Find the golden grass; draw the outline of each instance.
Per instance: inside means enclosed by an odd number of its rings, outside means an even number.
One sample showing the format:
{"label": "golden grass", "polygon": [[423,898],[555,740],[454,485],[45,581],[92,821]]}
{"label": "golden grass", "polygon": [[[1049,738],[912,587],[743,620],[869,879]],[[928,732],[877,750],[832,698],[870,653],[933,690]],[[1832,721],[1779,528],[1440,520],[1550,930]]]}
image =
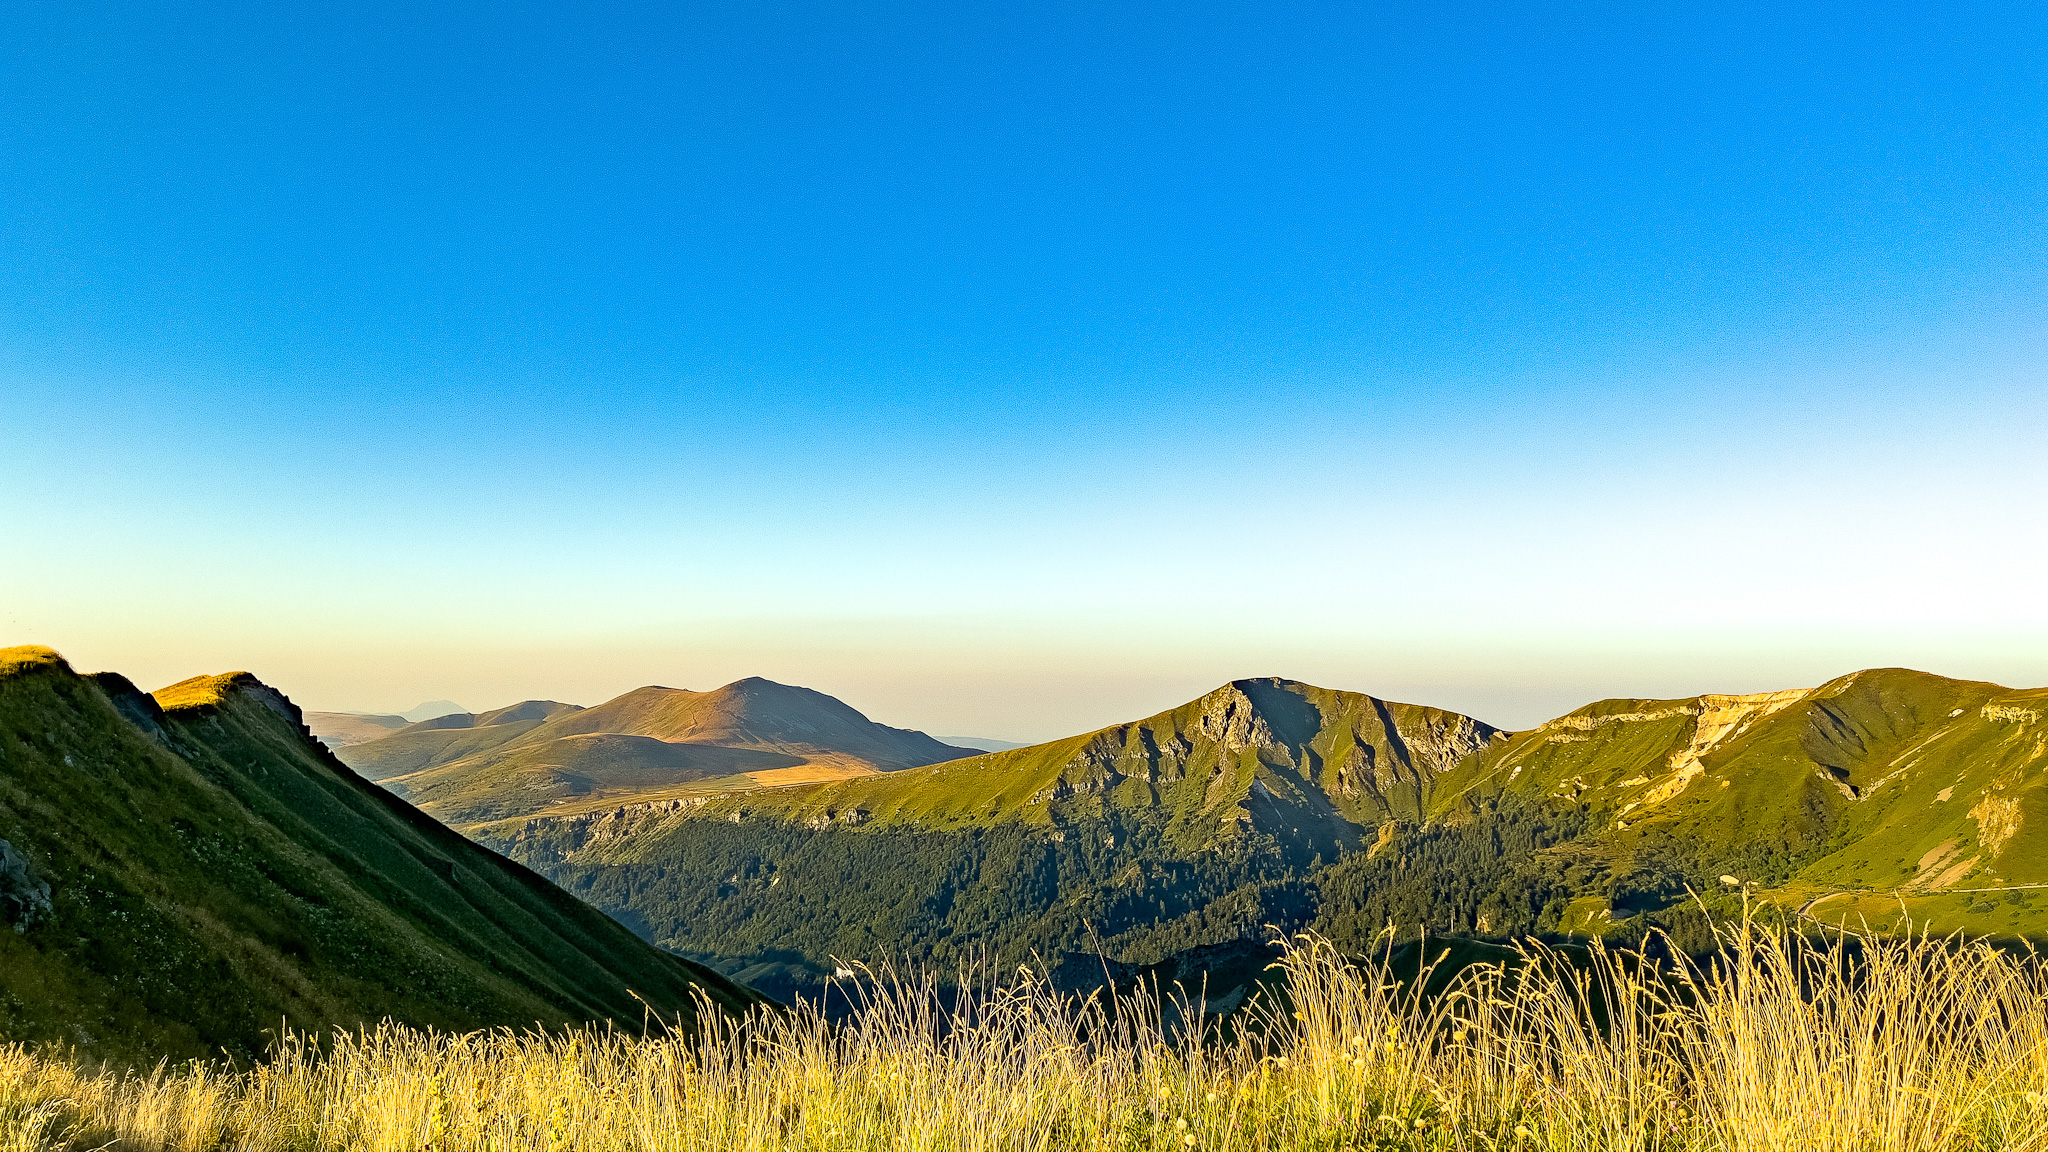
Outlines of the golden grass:
{"label": "golden grass", "polygon": [[2039,1148],[2048,1138],[2048,982],[2032,960],[1953,941],[1864,937],[1822,948],[1742,925],[1728,932],[1729,963],[1661,971],[1639,954],[1599,951],[1578,964],[1536,948],[1519,969],[1469,968],[1442,994],[1421,1002],[1380,966],[1350,967],[1317,940],[1298,940],[1283,958],[1293,1006],[1234,1039],[1162,1028],[1159,1002],[1144,996],[1110,1002],[1064,998],[1027,979],[973,997],[949,1016],[925,985],[886,984],[852,1021],[834,1028],[813,1012],[764,1013],[687,1037],[642,1039],[607,1033],[435,1035],[391,1027],[337,1039],[325,1054],[294,1038],[265,1066],[236,1075],[198,1065],[140,1075],[90,1074],[15,1047],[0,1051],[0,1148],[479,1150],[998,1150],[1107,1149],[1725,1150],[1729,1152],[1872,1152]]}
{"label": "golden grass", "polygon": [[230,672],[224,674],[195,676],[157,690],[151,694],[159,706],[168,712],[194,708],[217,706],[222,703],[230,689],[239,681],[252,678],[248,672]]}
{"label": "golden grass", "polygon": [[5,678],[46,667],[62,667],[65,663],[62,656],[53,649],[39,645],[22,645],[0,648],[0,678]]}

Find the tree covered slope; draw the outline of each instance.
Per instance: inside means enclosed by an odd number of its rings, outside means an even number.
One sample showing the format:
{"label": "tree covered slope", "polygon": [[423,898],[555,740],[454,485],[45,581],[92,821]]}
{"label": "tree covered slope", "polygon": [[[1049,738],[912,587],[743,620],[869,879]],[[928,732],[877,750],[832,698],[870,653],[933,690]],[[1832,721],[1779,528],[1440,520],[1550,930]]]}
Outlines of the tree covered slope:
{"label": "tree covered slope", "polygon": [[109,1059],[153,1062],[162,1056],[255,1055],[280,1026],[315,1031],[392,1019],[455,1029],[611,1020],[637,1028],[648,1010],[691,1017],[699,996],[732,1008],[754,995],[712,972],[649,946],[617,923],[526,870],[467,841],[341,766],[306,730],[296,706],[246,673],[196,678],[146,696],[118,675],[80,676],[47,648],[0,649],[0,916],[0,1035],[9,1040],[62,1043]]}

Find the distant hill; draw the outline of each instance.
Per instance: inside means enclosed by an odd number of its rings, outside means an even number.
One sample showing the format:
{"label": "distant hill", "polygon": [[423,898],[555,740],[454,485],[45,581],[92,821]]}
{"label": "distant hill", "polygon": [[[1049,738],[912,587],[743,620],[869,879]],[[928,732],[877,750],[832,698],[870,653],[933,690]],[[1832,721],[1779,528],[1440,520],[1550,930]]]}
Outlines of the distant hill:
{"label": "distant hill", "polygon": [[463,826],[531,813],[663,800],[896,771],[972,754],[917,732],[880,725],[830,695],[751,677],[705,693],[650,685],[590,708],[532,700],[482,715],[451,715],[423,721],[377,740],[346,747],[338,753],[353,767],[452,825]]}
{"label": "distant hill", "polygon": [[1010,955],[1073,956],[1101,947],[1118,961],[1153,963],[1187,948],[1255,936],[1299,895],[1301,877],[1365,845],[1367,830],[1395,817],[1420,818],[1436,777],[1501,734],[1465,715],[1276,679],[1238,680],[1171,712],[1064,740],[835,783],[500,822],[471,829],[479,838],[641,926],[652,940],[770,983],[802,983],[842,959],[875,959],[906,953],[945,965],[995,947]]}
{"label": "distant hill", "polygon": [[280,1024],[308,1032],[386,1019],[461,1030],[610,1020],[637,1029],[648,1011],[691,1017],[700,994],[731,1008],[754,996],[716,974],[646,945],[619,924],[524,869],[463,839],[344,767],[313,739],[291,701],[245,673],[193,678],[147,696],[117,674],[80,676],[47,648],[0,649],[0,914],[14,929],[0,933],[0,1038],[57,1043],[112,1060],[258,1055]]}
{"label": "distant hill", "polygon": [[548,701],[530,700],[479,715],[461,712],[413,723],[370,742],[336,751],[338,756],[368,779],[381,781],[464,758],[515,739],[533,730],[550,718],[578,710],[578,706]]}
{"label": "distant hill", "polygon": [[1029,746],[1028,744],[983,737],[953,736],[939,736],[935,738],[952,745],[973,751],[990,752],[1010,750]]}
{"label": "distant hill", "polygon": [[1705,913],[1735,914],[1745,897],[1814,921],[1893,925],[1904,914],[1933,929],[2048,941],[2048,688],[2021,691],[1894,668],[1847,674],[1812,690],[1594,703],[1524,733],[1501,732],[1462,715],[1273,679],[1237,681],[1174,711],[1090,734],[876,777],[750,794],[692,798],[487,823],[471,834],[633,922],[651,939],[766,984],[801,984],[841,960],[907,955],[945,965],[985,947],[1101,971],[1101,960],[1143,965],[1279,930],[1313,929],[1350,948],[1368,947],[1382,927],[1486,938],[1638,938],[1655,927],[1688,947],[1705,947]]}
{"label": "distant hill", "polygon": [[414,723],[446,715],[467,713],[467,709],[453,701],[439,700],[420,704],[399,714],[405,720]]}
{"label": "distant hill", "polygon": [[306,712],[305,718],[309,731],[331,750],[388,736],[411,723],[403,717],[393,714],[340,713],[333,712]]}

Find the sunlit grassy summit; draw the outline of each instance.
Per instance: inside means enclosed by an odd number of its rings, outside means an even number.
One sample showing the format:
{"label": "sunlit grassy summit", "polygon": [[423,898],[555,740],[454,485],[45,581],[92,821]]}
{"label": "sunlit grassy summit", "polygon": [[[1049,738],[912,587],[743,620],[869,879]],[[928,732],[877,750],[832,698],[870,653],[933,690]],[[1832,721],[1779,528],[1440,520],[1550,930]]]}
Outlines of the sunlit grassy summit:
{"label": "sunlit grassy summit", "polygon": [[1903,907],[1936,927],[2007,936],[2048,934],[2048,689],[2020,690],[1899,669],[1872,669],[1840,677],[1810,690],[1669,700],[1603,700],[1506,740],[1465,761],[1437,781],[1432,807],[1443,819],[1509,794],[1580,806],[1596,819],[1588,847],[1614,870],[1629,869],[1623,904],[1587,905],[1588,914],[1610,918],[1640,905],[1677,900],[1686,882],[1709,884],[1723,874],[1766,887],[1817,919],[1890,922]]}

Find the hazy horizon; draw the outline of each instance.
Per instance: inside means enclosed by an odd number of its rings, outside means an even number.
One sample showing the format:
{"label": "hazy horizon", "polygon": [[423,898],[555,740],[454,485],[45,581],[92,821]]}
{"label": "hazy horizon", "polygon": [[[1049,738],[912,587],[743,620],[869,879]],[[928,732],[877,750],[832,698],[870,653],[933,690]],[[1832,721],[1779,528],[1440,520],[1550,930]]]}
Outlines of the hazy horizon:
{"label": "hazy horizon", "polygon": [[0,575],[3,635],[153,683],[246,667],[314,709],[378,710],[446,696],[485,708],[532,696],[592,703],[648,682],[704,688],[752,674],[819,688],[892,725],[1037,740],[1149,714],[1238,676],[1276,675],[1457,709],[1515,728],[1600,697],[1794,688],[1875,664],[2025,685],[2048,683],[2041,493],[2048,492],[2048,91],[2038,82],[2048,15],[1870,6],[1446,14],[1441,8],[812,8],[799,20],[756,9],[177,8],[27,11],[13,24],[0,190],[0,524],[16,555]]}
{"label": "hazy horizon", "polygon": [[[374,685],[349,698],[351,677],[324,678],[319,671],[296,672],[282,659],[269,670],[249,662],[167,671],[165,662],[111,663],[56,646],[83,671],[121,671],[150,690],[195,674],[248,669],[310,710],[394,715],[430,701],[453,700],[481,712],[531,698],[591,706],[649,684],[703,691],[756,675],[833,694],[879,723],[937,734],[964,734],[1033,744],[1167,711],[1231,680],[1273,675],[1403,702],[1449,708],[1510,730],[1525,729],[1594,700],[1619,697],[1676,698],[1712,692],[1743,693],[1814,687],[1832,678],[1865,668],[1903,666],[1959,679],[1988,680],[2016,688],[2041,686],[2010,674],[2033,667],[2035,658],[2018,645],[1966,668],[1933,660],[1854,659],[1855,646],[1842,644],[1814,654],[1769,664],[1734,648],[1703,652],[1691,668],[1618,656],[1606,677],[1593,669],[1565,679],[1544,671],[1543,653],[1514,653],[1491,682],[1454,674],[1455,663],[1412,659],[1402,674],[1375,676],[1330,653],[1302,660],[1326,671],[1313,676],[1274,666],[1207,674],[1154,667],[1142,675],[1096,676],[1052,662],[1038,676],[1017,678],[999,699],[946,683],[942,671],[886,679],[827,662],[791,665],[795,671],[778,674],[752,669],[691,678],[668,675],[631,676],[623,670],[659,671],[661,657],[638,653],[618,662],[548,675],[509,669],[465,680],[474,690],[407,692]],[[1929,658],[1941,655],[1939,643],[1924,641],[1894,646]],[[430,671],[392,677],[387,684],[435,684]],[[699,668],[743,667],[744,656],[721,656]]]}

